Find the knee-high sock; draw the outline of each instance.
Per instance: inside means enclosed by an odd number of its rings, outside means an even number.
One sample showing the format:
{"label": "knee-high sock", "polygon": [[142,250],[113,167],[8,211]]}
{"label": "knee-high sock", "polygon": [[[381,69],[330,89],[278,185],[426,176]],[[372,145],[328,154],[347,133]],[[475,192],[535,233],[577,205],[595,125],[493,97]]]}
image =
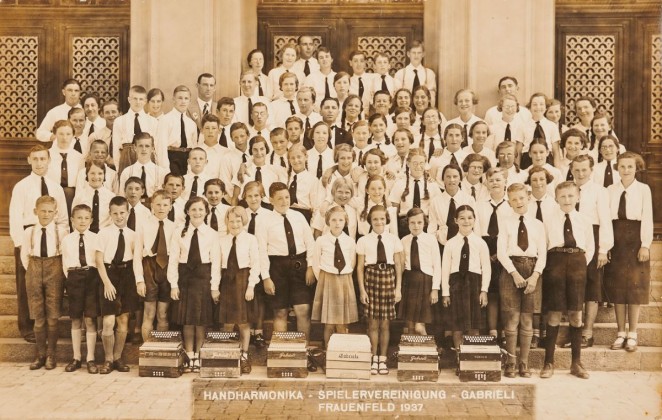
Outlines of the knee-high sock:
{"label": "knee-high sock", "polygon": [[554,363],[554,357],[556,341],[558,336],[559,326],[553,326],[547,325],[547,337],[545,343],[545,363]]}
{"label": "knee-high sock", "polygon": [[47,350],[48,348],[47,354],[55,357],[56,353],[56,346],[58,341],[59,333],[57,323],[55,326],[48,326],[48,341]]}
{"label": "knee-high sock", "polygon": [[102,335],[102,342],[103,344],[105,361],[110,362],[114,361],[113,357],[113,353],[115,341],[115,337],[114,333],[109,335]]}
{"label": "knee-high sock", "polygon": [[582,327],[576,327],[570,326],[569,330],[570,330],[571,349],[572,363],[579,363],[581,355],[582,333]]}
{"label": "knee-high sock", "polygon": [[87,356],[86,361],[94,361],[95,359],[95,351],[97,335],[96,329],[92,331],[88,331],[86,334]]}
{"label": "knee-high sock", "polygon": [[34,331],[36,343],[36,349],[37,357],[46,357],[47,353],[47,332],[44,327],[39,328],[35,326]]}
{"label": "knee-high sock", "polygon": [[115,340],[113,353],[114,357],[114,360],[119,360],[121,359],[127,335],[127,332],[122,332],[116,331],[115,334]]}
{"label": "knee-high sock", "polygon": [[73,352],[73,359],[81,361],[82,359],[81,352],[82,334],[81,329],[71,329],[71,333]]}
{"label": "knee-high sock", "polygon": [[517,330],[504,330],[506,341],[506,349],[508,353],[508,363],[515,363],[516,361],[517,336],[518,335]]}

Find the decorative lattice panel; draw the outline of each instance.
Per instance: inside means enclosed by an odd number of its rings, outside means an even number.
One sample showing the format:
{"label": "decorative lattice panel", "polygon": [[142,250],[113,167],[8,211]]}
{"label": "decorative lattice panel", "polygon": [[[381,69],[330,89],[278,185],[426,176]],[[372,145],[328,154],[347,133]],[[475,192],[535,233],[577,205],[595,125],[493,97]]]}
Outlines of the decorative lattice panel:
{"label": "decorative lattice panel", "polygon": [[92,37],[73,37],[72,54],[72,61],[73,77],[79,81],[83,92],[96,92],[103,101],[119,97],[120,83],[120,36],[94,36]]}
{"label": "decorative lattice panel", "polygon": [[662,143],[662,34],[656,34],[652,36],[652,54],[651,83],[651,135],[650,142]]}
{"label": "decorative lattice panel", "polygon": [[406,52],[407,40],[405,36],[394,36],[390,37],[374,36],[368,36],[366,37],[357,37],[358,49],[366,55],[366,69],[370,72],[374,72],[374,60],[376,55],[381,52],[386,54],[389,58],[390,64],[390,73],[392,77],[399,69],[406,67]]}
{"label": "decorative lattice panel", "polygon": [[581,96],[590,96],[596,99],[599,109],[607,112],[613,120],[615,89],[615,71],[616,37],[612,35],[566,35],[565,41],[566,53],[565,83],[567,120],[570,124],[577,122],[575,111],[575,100]]}
{"label": "decorative lattice panel", "polygon": [[38,76],[38,36],[0,36],[0,119],[3,123],[0,127],[0,138],[26,138],[33,137],[37,124],[37,98]]}
{"label": "decorative lattice panel", "polygon": [[[273,37],[274,56],[273,61],[273,66],[274,68],[281,65],[282,61],[281,57],[283,48],[288,45],[296,45],[299,35],[278,35]],[[315,53],[317,49],[322,43],[322,36],[310,36],[313,40],[315,51]],[[313,54],[316,56],[316,53]]]}

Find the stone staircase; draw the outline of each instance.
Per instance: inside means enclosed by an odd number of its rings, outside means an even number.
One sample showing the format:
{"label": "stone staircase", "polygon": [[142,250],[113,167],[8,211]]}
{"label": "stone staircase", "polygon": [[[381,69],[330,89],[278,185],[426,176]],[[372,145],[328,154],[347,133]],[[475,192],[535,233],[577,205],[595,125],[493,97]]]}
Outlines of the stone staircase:
{"label": "stone staircase", "polygon": [[[642,307],[639,328],[639,348],[638,352],[613,351],[608,348],[616,337],[616,327],[614,311],[610,308],[600,308],[594,329],[595,347],[582,350],[582,361],[587,370],[632,370],[655,371],[662,370],[662,243],[654,243],[652,251],[652,283],[650,305]],[[14,268],[13,245],[9,237],[3,236],[0,240],[0,362],[28,362],[34,359],[34,345],[26,342],[20,337],[16,322],[17,309]],[[71,320],[65,315],[60,320],[60,338],[57,348],[57,358],[61,365],[72,358],[70,335]],[[570,349],[557,348],[556,357],[556,368],[568,369],[570,365]],[[530,365],[535,369],[541,369],[545,350],[535,349],[530,354]],[[125,354],[128,364],[138,364],[138,348],[127,342]],[[321,344],[323,328],[321,324],[313,323],[311,334],[311,343]],[[397,348],[396,340],[402,330],[402,322],[392,322],[393,349]],[[266,360],[266,350],[257,351],[253,353],[254,364],[259,365]],[[447,351],[442,357],[441,366],[451,368],[454,362],[452,355]],[[567,342],[568,324],[562,323],[558,344]],[[350,326],[350,333],[365,333],[365,326],[359,323]],[[264,327],[267,338],[271,336],[272,322],[266,321]],[[96,350],[98,360],[102,360],[102,346],[98,342]],[[296,328],[293,323],[289,329]]]}

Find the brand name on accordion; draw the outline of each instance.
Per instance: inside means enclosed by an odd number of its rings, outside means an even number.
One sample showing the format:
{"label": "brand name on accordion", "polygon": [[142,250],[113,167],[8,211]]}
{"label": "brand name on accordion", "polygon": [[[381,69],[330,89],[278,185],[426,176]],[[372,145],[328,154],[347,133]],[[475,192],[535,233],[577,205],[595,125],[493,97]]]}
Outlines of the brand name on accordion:
{"label": "brand name on accordion", "polygon": [[340,353],[338,356],[339,359],[357,359],[359,358],[357,354],[353,353]]}

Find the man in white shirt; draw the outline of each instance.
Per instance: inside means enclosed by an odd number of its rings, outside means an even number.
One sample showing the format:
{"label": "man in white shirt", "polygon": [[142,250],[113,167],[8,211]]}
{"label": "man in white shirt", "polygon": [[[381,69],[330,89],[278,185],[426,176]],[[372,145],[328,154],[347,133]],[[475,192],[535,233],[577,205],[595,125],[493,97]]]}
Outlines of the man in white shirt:
{"label": "man in white shirt", "polygon": [[202,127],[201,121],[204,116],[212,112],[216,107],[216,102],[214,101],[214,97],[216,86],[216,81],[214,76],[209,73],[203,73],[198,76],[196,85],[197,91],[197,98],[191,102],[187,110],[187,116],[195,121],[199,132],[201,131]]}
{"label": "man in white shirt", "polygon": [[435,73],[430,69],[423,66],[422,63],[425,54],[423,42],[417,41],[413,41],[409,48],[407,55],[410,61],[408,65],[403,69],[398,70],[394,77],[400,84],[404,88],[408,88],[411,93],[416,86],[423,85],[427,87],[430,92],[431,98],[431,106],[435,106],[437,90],[436,79]]}
{"label": "man in white shirt", "polygon": [[293,70],[303,73],[306,77],[315,72],[319,71],[320,67],[318,61],[313,56],[315,49],[313,38],[307,35],[303,35],[298,38],[298,47],[299,57],[293,65]]}
{"label": "man in white shirt", "polygon": [[80,107],[80,96],[81,88],[79,82],[74,79],[66,79],[62,85],[62,94],[65,98],[65,102],[49,110],[36,132],[35,134],[37,139],[42,142],[49,142],[55,140],[55,136],[52,132],[52,128],[56,121],[63,120],[68,120],[67,116],[70,109],[74,107]]}
{"label": "man in white shirt", "polygon": [[336,73],[331,67],[333,60],[330,50],[326,47],[322,46],[317,48],[319,67],[319,71],[313,72],[306,78],[305,85],[311,87],[315,90],[316,96],[315,109],[319,109],[322,100],[326,97],[338,97],[333,84]]}
{"label": "man in white shirt", "polygon": [[236,109],[235,103],[232,98],[226,97],[222,97],[218,102],[216,106],[216,115],[219,119],[219,144],[224,147],[231,149],[234,147],[233,143],[230,138],[231,134],[231,124],[236,121],[235,117]]}
{"label": "man in white shirt", "polygon": [[321,115],[313,110],[313,107],[316,100],[316,94],[314,89],[308,86],[304,86],[298,91],[296,96],[299,109],[299,113],[295,114],[303,123],[303,135],[304,141],[310,135],[309,132],[313,125],[322,120]]}
{"label": "man in white shirt", "polygon": [[[519,89],[518,82],[516,78],[512,76],[504,76],[499,80],[498,89],[500,96],[507,94],[514,95],[516,98]],[[502,119],[501,113],[498,109],[497,104],[487,110],[484,120],[491,126]],[[520,106],[516,117],[523,123],[531,119],[531,114],[527,107]]]}
{"label": "man in white shirt", "polygon": [[350,53],[349,60],[350,58],[349,64],[352,69],[352,75],[350,78],[350,92],[348,93],[358,95],[364,105],[370,103],[370,87],[372,83],[373,75],[372,73],[366,73],[366,62],[365,53],[355,50]]}

